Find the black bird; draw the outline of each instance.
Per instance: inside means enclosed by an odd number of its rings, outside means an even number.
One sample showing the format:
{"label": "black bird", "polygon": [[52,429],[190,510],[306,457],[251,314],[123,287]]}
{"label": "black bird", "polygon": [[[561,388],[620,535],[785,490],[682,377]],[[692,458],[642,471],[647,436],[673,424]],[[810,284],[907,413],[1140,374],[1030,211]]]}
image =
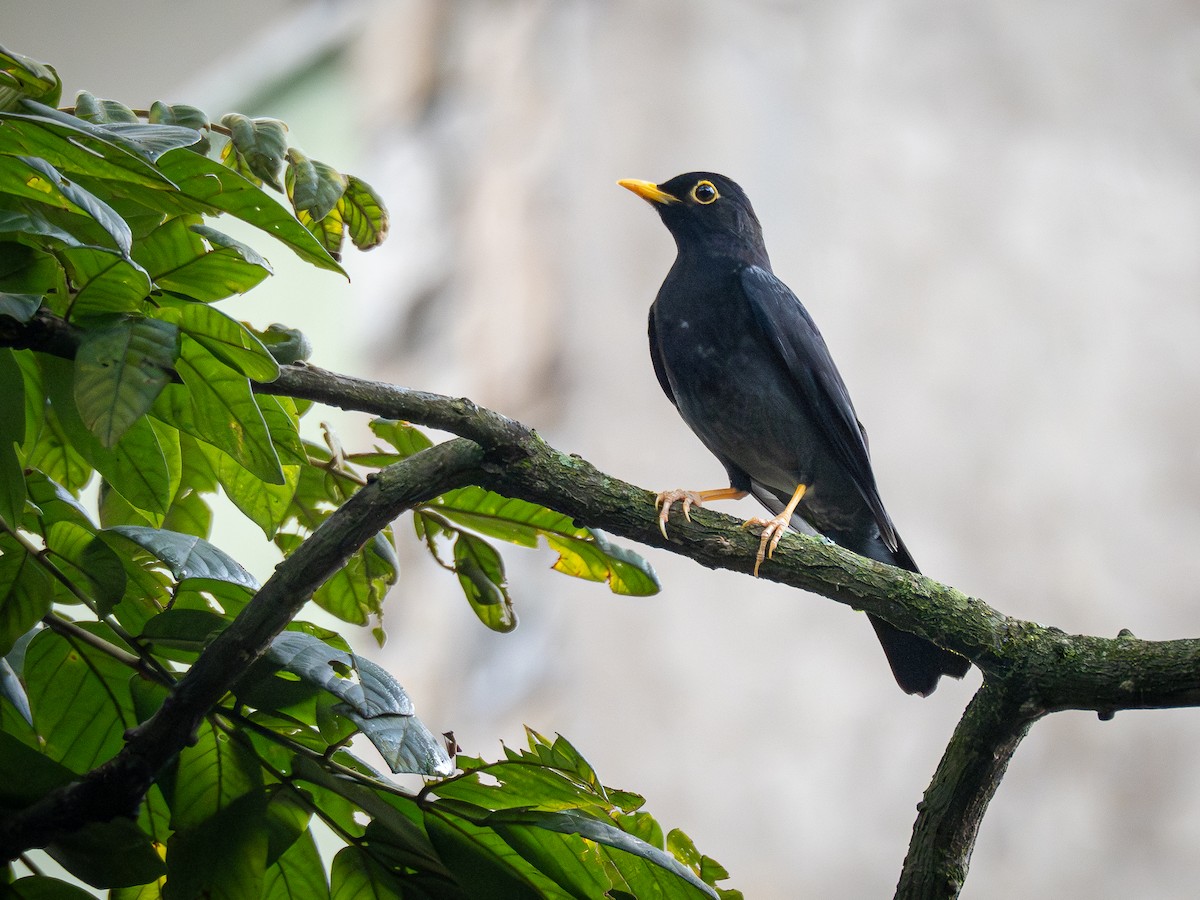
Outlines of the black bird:
{"label": "black bird", "polygon": [[[860,555],[915,572],[917,568],[882,504],[870,463],[866,433],[857,418],[846,387],[811,316],[790,289],[773,274],[759,222],[744,191],[730,179],[714,173],[691,172],[658,185],[637,179],[617,182],[652,204],[676,241],[677,256],[649,311],[649,338],[652,361],[658,381],[687,424],[727,470],[731,487],[704,491],[667,490],[658,496],[663,534],[673,503],[682,502],[683,512],[706,501],[754,495],[775,517],[768,520],[753,518],[746,523],[764,525],[754,574],[789,526],[818,533]],[[969,668],[968,659],[869,616],[898,683],[905,692],[928,696],[943,674],[961,678]]]}

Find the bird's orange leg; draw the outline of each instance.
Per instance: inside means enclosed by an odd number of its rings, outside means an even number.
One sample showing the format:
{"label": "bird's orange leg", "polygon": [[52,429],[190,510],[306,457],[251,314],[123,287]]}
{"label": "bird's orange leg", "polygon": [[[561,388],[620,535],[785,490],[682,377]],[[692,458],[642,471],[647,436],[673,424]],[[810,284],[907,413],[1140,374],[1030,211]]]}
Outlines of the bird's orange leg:
{"label": "bird's orange leg", "polygon": [[807,490],[807,485],[799,483],[786,507],[780,514],[769,520],[753,517],[745,521],[742,527],[745,528],[756,524],[765,526],[761,535],[759,548],[756,557],[754,572],[756,578],[759,573],[759,569],[764,559],[771,557],[784,532],[789,526],[791,517]]}
{"label": "bird's orange leg", "polygon": [[656,498],[656,508],[660,509],[659,520],[660,530],[666,539],[666,527],[671,507],[674,503],[681,501],[684,516],[690,523],[690,509],[712,500],[741,499],[747,496],[747,492],[733,488],[712,489],[714,490],[691,491],[680,489],[669,490],[659,493]]}

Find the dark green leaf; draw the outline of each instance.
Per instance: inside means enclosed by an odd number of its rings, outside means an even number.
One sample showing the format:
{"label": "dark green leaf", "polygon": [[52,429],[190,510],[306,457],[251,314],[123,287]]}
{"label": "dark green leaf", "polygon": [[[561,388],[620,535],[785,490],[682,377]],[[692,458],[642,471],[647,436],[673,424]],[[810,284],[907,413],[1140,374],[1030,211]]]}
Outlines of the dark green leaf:
{"label": "dark green leaf", "polygon": [[[121,561],[107,544],[96,539],[93,527],[67,521],[59,521],[49,526],[46,531],[47,545],[57,566],[75,587],[95,602],[103,614],[107,614],[123,597],[127,580]],[[75,596],[56,584],[55,590],[60,602],[76,602]]]}
{"label": "dark green leaf", "polygon": [[158,394],[171,378],[179,335],[178,329],[173,325],[156,319],[121,319],[111,326],[87,330],[76,354],[74,396],[82,421],[105,447],[112,447],[133,423],[149,410]]}
{"label": "dark green leaf", "polygon": [[14,526],[19,525],[25,506],[26,488],[23,464],[16,450],[24,443],[26,428],[26,404],[24,375],[13,350],[0,347],[0,520]]}
{"label": "dark green leaf", "polygon": [[492,630],[504,633],[512,631],[517,626],[517,618],[508,592],[502,559],[492,546],[482,539],[465,532],[460,532],[454,541],[454,564],[460,584],[468,601],[480,620]]}
{"label": "dark green leaf", "polygon": [[172,835],[167,846],[167,880],[163,896],[164,900],[192,900],[203,897],[224,900],[259,900],[264,880],[268,840],[265,822],[265,797],[259,790],[242,796],[197,826]]}
{"label": "dark green leaf", "polygon": [[93,124],[99,125],[113,123],[137,123],[139,119],[130,108],[117,101],[97,98],[89,92],[83,91],[77,95],[74,113],[77,117]]}
{"label": "dark green leaf", "polygon": [[277,119],[261,118],[252,119],[241,114],[231,113],[222,117],[221,123],[230,129],[232,146],[251,173],[277,190],[283,190],[278,178],[287,150],[287,126]]}
{"label": "dark green leaf", "polygon": [[405,893],[391,871],[372,858],[367,850],[359,846],[349,845],[340,850],[334,858],[331,870],[331,900],[403,900]]}
{"label": "dark green leaf", "polygon": [[264,883],[262,900],[328,900],[329,888],[324,867],[311,832],[305,831],[267,871]]}
{"label": "dark green leaf", "polygon": [[415,716],[412,701],[401,685],[385,670],[365,658],[339,650],[310,635],[297,632],[286,632],[274,639],[266,656],[281,667],[338,697],[346,707],[339,712],[349,717],[377,748],[393,772],[416,772],[428,775],[449,775],[453,770],[453,763],[446,751],[442,740],[434,736]]}
{"label": "dark green leaf", "polygon": [[[455,874],[457,880],[474,900],[536,900],[546,895],[532,884],[534,876],[525,860],[492,831],[455,816],[446,815],[435,807],[426,811],[424,822],[428,834],[441,857]],[[602,896],[609,883],[597,884],[600,890],[593,896]]]}
{"label": "dark green leaf", "polygon": [[212,544],[196,536],[152,528],[133,526],[118,526],[101,531],[101,535],[114,534],[133,542],[168,566],[177,582],[194,579],[232,584],[250,591],[257,591],[259,586],[255,578],[231,557]]}
{"label": "dark green leaf", "polygon": [[[193,106],[182,104],[169,105],[156,100],[150,107],[148,121],[153,124],[175,125],[191,129],[206,135],[209,130],[210,119],[203,111]],[[207,154],[210,148],[209,138],[205,136],[198,144],[191,145],[190,149],[202,154]]]}
{"label": "dark green leaf", "polygon": [[262,342],[274,359],[281,364],[290,364],[310,359],[312,352],[312,344],[305,334],[297,329],[292,329],[278,323],[272,323],[265,332],[255,331],[254,333]]}
{"label": "dark green leaf", "polygon": [[7,654],[17,639],[30,630],[50,609],[52,598],[52,583],[48,572],[10,535],[0,535],[0,657]]}
{"label": "dark green leaf", "polygon": [[56,259],[49,253],[11,241],[0,241],[0,315],[6,315],[20,322],[27,322],[33,316],[45,295],[60,292],[60,287],[65,288],[65,275]]}
{"label": "dark green leaf", "polygon": [[79,830],[70,832],[60,837],[46,848],[47,854],[75,877],[96,888],[111,888],[135,886],[153,882],[165,873],[165,865],[153,846],[150,837],[130,819],[117,818],[106,822],[91,822]]}
{"label": "dark green leaf", "polygon": [[672,856],[605,821],[567,811],[514,810],[500,810],[487,817],[486,822],[519,852],[535,864],[544,851],[543,830],[578,836],[621,852],[606,854],[624,878],[635,896],[676,896],[682,898],[717,898],[716,892]]}

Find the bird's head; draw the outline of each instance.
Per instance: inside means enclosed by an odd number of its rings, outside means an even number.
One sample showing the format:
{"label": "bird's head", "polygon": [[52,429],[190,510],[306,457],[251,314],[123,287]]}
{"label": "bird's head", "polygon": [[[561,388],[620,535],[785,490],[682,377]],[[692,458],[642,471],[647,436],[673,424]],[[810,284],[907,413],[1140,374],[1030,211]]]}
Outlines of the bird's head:
{"label": "bird's head", "polygon": [[748,198],[739,185],[722,175],[706,172],[689,172],[675,177],[661,184],[632,179],[621,180],[617,183],[651,203],[674,238],[681,255],[696,252],[712,255],[727,256],[755,265],[769,265],[760,225]]}

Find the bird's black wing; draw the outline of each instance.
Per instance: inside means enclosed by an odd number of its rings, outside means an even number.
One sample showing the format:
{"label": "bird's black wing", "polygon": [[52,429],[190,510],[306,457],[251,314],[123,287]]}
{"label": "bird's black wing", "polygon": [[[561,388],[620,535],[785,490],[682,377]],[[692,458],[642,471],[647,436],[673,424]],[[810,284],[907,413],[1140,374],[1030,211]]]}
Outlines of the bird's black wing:
{"label": "bird's black wing", "polygon": [[763,336],[775,352],[841,463],[850,474],[877,521],[883,541],[894,551],[897,546],[897,536],[877,490],[870,462],[865,431],[858,421],[846,387],[813,320],[793,292],[772,273],[758,266],[747,266],[740,271],[741,286]]}
{"label": "bird's black wing", "polygon": [[662,360],[659,344],[656,332],[654,307],[649,310],[648,331],[651,358],[654,371],[660,385],[672,405],[677,406]]}

